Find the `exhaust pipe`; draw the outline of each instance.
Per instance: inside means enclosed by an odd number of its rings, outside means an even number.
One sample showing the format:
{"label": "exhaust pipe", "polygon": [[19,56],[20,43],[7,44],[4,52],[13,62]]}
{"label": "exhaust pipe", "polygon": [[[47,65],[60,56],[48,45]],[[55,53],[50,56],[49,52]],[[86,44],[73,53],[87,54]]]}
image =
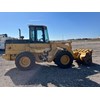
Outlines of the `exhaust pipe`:
{"label": "exhaust pipe", "polygon": [[19,40],[21,37],[21,29],[19,29]]}
{"label": "exhaust pipe", "polygon": [[21,36],[21,29],[19,29],[19,39],[23,40],[24,38],[24,36]]}

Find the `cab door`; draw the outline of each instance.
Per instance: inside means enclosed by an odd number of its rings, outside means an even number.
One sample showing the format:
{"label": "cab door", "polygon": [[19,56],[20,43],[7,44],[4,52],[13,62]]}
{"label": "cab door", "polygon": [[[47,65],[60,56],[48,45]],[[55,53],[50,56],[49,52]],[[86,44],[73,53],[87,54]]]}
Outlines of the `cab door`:
{"label": "cab door", "polygon": [[30,44],[30,49],[32,52],[39,53],[43,53],[45,49],[46,50],[48,50],[46,51],[50,50],[50,45],[48,35],[47,28],[45,27],[35,27],[32,35],[34,39],[31,40],[34,40],[33,43]]}

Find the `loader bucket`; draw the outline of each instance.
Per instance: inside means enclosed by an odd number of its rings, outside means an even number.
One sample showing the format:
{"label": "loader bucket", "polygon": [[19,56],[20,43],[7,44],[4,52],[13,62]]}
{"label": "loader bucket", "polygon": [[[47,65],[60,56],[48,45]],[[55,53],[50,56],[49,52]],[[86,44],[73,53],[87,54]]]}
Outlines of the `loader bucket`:
{"label": "loader bucket", "polygon": [[77,50],[73,50],[73,54],[74,58],[76,61],[76,62],[87,65],[91,65],[92,63],[92,54],[93,50],[91,49],[75,49]]}

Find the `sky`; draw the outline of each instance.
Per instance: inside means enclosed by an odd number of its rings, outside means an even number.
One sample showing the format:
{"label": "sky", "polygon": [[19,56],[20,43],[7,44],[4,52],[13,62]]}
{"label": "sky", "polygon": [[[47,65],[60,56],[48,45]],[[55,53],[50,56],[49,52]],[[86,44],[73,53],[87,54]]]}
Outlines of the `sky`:
{"label": "sky", "polygon": [[48,27],[48,31],[50,40],[64,40],[68,39],[85,38],[95,38],[100,37],[100,13],[98,12],[0,12],[0,34],[6,33],[7,34],[11,37],[15,37],[18,38],[18,29],[20,28],[22,30],[22,34],[25,38],[29,38],[29,32],[28,25],[32,24],[33,25],[46,25]]}

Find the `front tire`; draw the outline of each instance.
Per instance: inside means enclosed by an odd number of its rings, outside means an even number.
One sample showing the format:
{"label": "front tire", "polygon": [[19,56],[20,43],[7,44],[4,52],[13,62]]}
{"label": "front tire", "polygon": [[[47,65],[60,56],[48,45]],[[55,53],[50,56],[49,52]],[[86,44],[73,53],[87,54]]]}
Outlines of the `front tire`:
{"label": "front tire", "polygon": [[35,64],[35,58],[32,53],[28,52],[23,52],[19,54],[18,54],[15,60],[15,64],[18,69],[23,70],[29,70],[33,68]]}
{"label": "front tire", "polygon": [[61,68],[67,68],[71,67],[71,66],[73,62],[73,57],[71,53],[67,51],[62,51],[58,52],[58,54],[56,56],[55,61],[54,59],[55,64],[56,64]]}

